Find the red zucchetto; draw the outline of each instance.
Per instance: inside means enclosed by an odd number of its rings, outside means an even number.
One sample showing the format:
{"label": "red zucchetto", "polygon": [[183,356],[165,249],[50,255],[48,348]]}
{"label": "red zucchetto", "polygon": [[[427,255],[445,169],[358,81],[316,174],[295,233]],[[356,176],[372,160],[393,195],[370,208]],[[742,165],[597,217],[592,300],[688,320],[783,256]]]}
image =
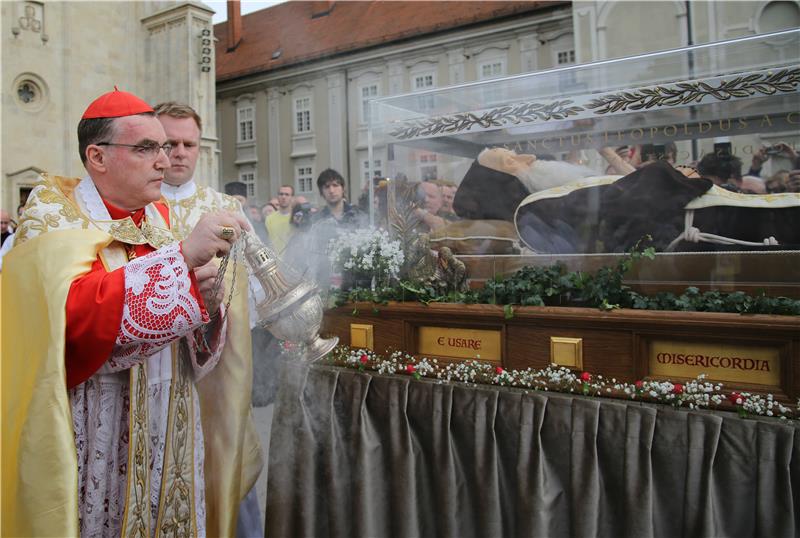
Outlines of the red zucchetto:
{"label": "red zucchetto", "polygon": [[127,92],[119,91],[115,85],[114,91],[101,95],[91,103],[83,114],[82,119],[111,118],[129,116],[149,112],[154,112],[151,106],[137,96]]}

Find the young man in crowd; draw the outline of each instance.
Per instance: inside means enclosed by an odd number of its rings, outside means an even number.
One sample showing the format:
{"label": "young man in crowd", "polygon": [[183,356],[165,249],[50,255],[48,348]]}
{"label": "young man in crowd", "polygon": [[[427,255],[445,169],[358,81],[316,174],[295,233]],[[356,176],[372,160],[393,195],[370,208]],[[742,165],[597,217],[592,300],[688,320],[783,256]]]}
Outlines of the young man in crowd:
{"label": "young man in crowd", "polygon": [[332,219],[336,224],[361,226],[365,224],[365,214],[357,207],[350,204],[345,198],[345,181],[342,175],[335,170],[329,168],[321,172],[317,179],[317,184],[319,192],[325,201],[325,206],[316,214],[316,221]]}
{"label": "young man in crowd", "polygon": [[[325,206],[314,214],[311,228],[307,233],[302,245],[294,247],[307,254],[303,260],[303,266],[298,269],[314,278],[322,290],[327,290],[331,283],[331,270],[328,252],[330,241],[346,230],[353,230],[368,225],[368,216],[357,207],[350,204],[345,197],[345,180],[340,173],[332,169],[326,169],[321,172],[316,180],[319,192],[325,201]],[[300,256],[294,255],[291,259],[300,260]]]}
{"label": "young man in crowd", "polygon": [[294,201],[294,188],[289,185],[282,185],[278,191],[278,210],[272,213],[266,217],[265,222],[268,236],[276,253],[279,255],[285,250],[292,233],[291,220],[291,211]]}

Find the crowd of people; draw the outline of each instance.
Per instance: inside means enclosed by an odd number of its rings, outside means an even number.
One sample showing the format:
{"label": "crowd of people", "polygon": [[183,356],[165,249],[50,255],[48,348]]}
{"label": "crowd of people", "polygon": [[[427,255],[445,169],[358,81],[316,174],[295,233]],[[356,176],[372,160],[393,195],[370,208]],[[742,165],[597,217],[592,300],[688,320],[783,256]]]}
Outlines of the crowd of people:
{"label": "crowd of people", "polygon": [[[787,192],[800,192],[800,157],[793,147],[784,142],[769,146],[762,146],[754,152],[748,169],[745,173],[742,159],[734,154],[729,143],[716,144],[714,150],[705,154],[698,160],[688,165],[677,165],[677,147],[673,142],[660,146],[622,146],[615,149],[607,148],[601,149],[601,154],[609,163],[606,173],[627,174],[655,160],[665,160],[690,177],[705,177],[726,190],[747,194],[767,194]],[[771,159],[781,157],[790,163],[790,168],[777,170],[767,177],[763,177],[762,173],[764,164]]]}

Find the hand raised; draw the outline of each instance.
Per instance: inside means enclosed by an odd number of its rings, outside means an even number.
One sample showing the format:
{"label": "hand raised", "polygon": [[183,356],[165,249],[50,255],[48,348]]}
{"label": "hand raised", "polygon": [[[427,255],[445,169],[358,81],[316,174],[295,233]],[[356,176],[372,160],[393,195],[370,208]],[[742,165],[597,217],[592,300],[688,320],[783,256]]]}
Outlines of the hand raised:
{"label": "hand raised", "polygon": [[229,252],[234,242],[240,237],[242,229],[251,230],[250,226],[244,217],[239,214],[227,212],[209,213],[202,216],[195,227],[189,235],[182,243],[182,252],[188,267],[193,269],[204,265],[216,256],[224,256]]}

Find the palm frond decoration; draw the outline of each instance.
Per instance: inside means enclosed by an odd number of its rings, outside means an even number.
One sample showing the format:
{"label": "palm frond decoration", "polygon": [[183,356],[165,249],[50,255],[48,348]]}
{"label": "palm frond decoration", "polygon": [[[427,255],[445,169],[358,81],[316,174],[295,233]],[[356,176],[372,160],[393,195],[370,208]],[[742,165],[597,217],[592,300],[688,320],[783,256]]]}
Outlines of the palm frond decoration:
{"label": "palm frond decoration", "polygon": [[432,258],[426,236],[420,233],[423,227],[419,212],[423,202],[418,193],[419,182],[411,182],[404,176],[399,176],[388,183],[387,200],[389,231],[392,238],[400,241],[404,256],[404,262],[401,271],[401,277],[406,278],[411,276],[420,277],[433,270],[431,262]]}

